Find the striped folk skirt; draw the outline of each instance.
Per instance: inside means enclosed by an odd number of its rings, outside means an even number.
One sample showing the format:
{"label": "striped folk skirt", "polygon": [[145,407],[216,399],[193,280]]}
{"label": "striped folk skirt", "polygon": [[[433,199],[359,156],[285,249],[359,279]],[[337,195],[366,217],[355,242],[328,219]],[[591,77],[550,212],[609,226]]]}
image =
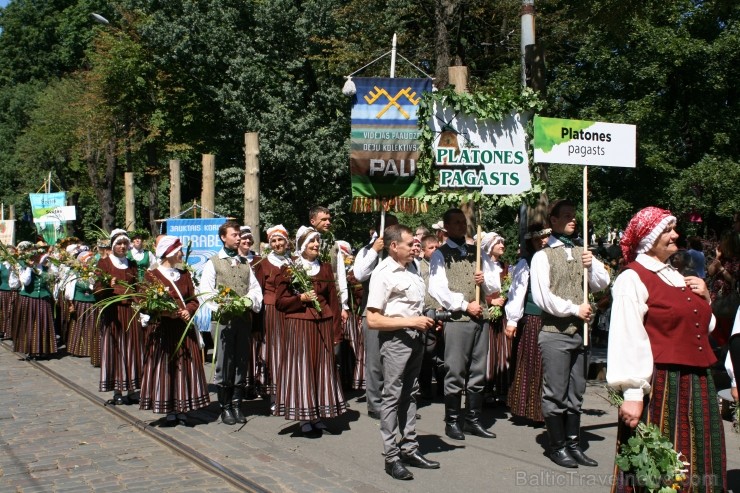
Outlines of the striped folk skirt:
{"label": "striped folk skirt", "polygon": [[[93,346],[93,339],[100,338],[96,326],[99,310],[93,303],[75,300],[68,302],[74,307],[74,311],[70,315],[68,327],[67,352],[72,355],[80,357],[90,357]],[[99,350],[99,340],[97,344],[98,352]]]}
{"label": "striped folk skirt", "polygon": [[274,304],[265,304],[263,314],[263,331],[264,337],[265,359],[268,374],[266,380],[267,384],[264,389],[267,394],[272,395],[276,395],[277,383],[280,377],[280,367],[284,352],[285,324],[285,318],[284,314],[276,309]]}
{"label": "striped folk skirt", "polygon": [[[674,449],[683,453],[689,463],[687,478],[682,484],[681,493],[718,492],[727,490],[726,459],[724,432],[715,386],[709,369],[660,365],[654,369],[651,383],[652,389],[643,413],[642,421],[656,424],[674,445]],[[621,471],[615,466],[615,482],[612,486],[612,492],[647,491],[643,488],[633,488],[637,483],[634,477]],[[617,437],[617,450],[635,433],[620,420]]]}
{"label": "striped folk skirt", "polygon": [[54,329],[53,309],[51,298],[35,298],[24,296],[19,296],[17,306],[18,323],[17,330],[17,337],[14,341],[15,351],[26,354],[31,357],[46,356],[57,352],[56,335]]}
{"label": "striped folk skirt", "polygon": [[175,352],[186,324],[172,319],[163,319],[160,323],[152,324],[149,329],[146,341],[146,355],[142,378],[140,397],[140,410],[151,410],[155,413],[184,413],[204,407],[210,403],[207,378],[205,372],[201,351],[195,331],[197,328],[192,324],[179,349]]}
{"label": "striped folk skirt", "polygon": [[101,318],[101,363],[99,391],[103,392],[110,391],[132,391],[139,387],[143,363],[143,330],[137,317],[133,318],[134,312],[130,305],[115,304],[106,309]]}
{"label": "striped folk skirt", "polygon": [[363,390],[366,388],[365,375],[365,352],[364,337],[362,327],[362,320],[361,316],[355,314],[354,312],[350,311],[348,319],[345,325],[344,336],[353,352],[354,356],[354,363],[352,379],[352,389],[359,390]]}
{"label": "striped folk skirt", "polygon": [[101,368],[101,331],[100,324],[98,321],[93,328],[93,332],[91,336],[90,357],[90,362],[93,367],[97,368]]}
{"label": "striped folk skirt", "polygon": [[19,296],[18,291],[12,290],[8,291],[4,290],[0,290],[0,332],[4,333],[4,337],[7,338],[13,339],[16,331],[13,317]]}
{"label": "striped folk skirt", "polygon": [[261,324],[254,325],[251,334],[251,367],[248,373],[247,381],[247,385],[253,388],[257,394],[263,395],[267,392],[265,390],[269,383],[269,375],[266,362],[267,352],[264,335]]}
{"label": "striped folk skirt", "polygon": [[538,422],[544,422],[541,409],[543,380],[542,369],[542,360],[537,338],[542,325],[541,317],[533,315],[525,315],[523,320],[520,324],[521,327],[516,354],[516,367],[513,381],[509,390],[507,402],[512,414]]}
{"label": "striped folk skirt", "polygon": [[514,372],[512,357],[512,340],[506,337],[504,329],[504,318],[499,318],[488,323],[489,337],[489,347],[486,370],[486,380],[489,384],[495,386],[495,395],[501,397],[506,397]]}
{"label": "striped folk skirt", "polygon": [[337,373],[334,360],[332,319],[314,320],[292,319],[286,317],[284,353],[277,386],[275,414],[290,420],[298,420],[305,421],[335,417],[346,412],[346,404]]}

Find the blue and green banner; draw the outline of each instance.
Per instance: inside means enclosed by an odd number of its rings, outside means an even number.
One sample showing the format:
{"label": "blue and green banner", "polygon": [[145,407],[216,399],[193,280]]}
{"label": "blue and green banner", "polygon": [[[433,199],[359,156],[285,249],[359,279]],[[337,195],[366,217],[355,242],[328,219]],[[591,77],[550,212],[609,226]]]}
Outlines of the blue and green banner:
{"label": "blue and green banner", "polygon": [[66,212],[66,192],[56,192],[54,193],[33,193],[29,194],[33,219],[38,234],[43,237],[45,242],[51,245],[56,244],[57,241],[67,236],[66,219],[63,213],[58,216],[51,213],[56,209]]}
{"label": "blue and green banner", "polygon": [[413,213],[422,210],[425,205],[419,200],[425,195],[425,189],[416,176],[416,164],[419,155],[420,141],[420,131],[418,127],[417,111],[423,92],[430,92],[432,88],[432,79],[398,78],[354,78],[356,92],[351,113],[351,144],[350,165],[352,188],[352,211],[357,212],[377,211],[383,208]]}

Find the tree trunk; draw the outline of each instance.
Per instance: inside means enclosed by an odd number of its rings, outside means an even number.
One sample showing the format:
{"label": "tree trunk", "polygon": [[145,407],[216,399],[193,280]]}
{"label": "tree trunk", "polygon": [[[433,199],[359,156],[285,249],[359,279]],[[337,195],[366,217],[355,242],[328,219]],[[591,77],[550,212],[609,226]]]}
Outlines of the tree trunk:
{"label": "tree trunk", "polygon": [[147,146],[147,156],[148,174],[150,179],[149,188],[149,223],[150,231],[153,236],[156,236],[157,221],[159,214],[159,197],[158,193],[159,175],[160,172],[157,161],[157,150],[155,144],[149,143]]}
{"label": "tree trunk", "polygon": [[435,76],[435,84],[440,90],[449,84],[448,72],[448,68],[451,64],[451,60],[454,54],[455,60],[454,65],[463,65],[462,53],[459,53],[460,45],[456,42],[456,51],[453,55],[451,51],[451,43],[452,31],[461,23],[463,1],[459,0],[434,0],[435,44],[436,63]]}

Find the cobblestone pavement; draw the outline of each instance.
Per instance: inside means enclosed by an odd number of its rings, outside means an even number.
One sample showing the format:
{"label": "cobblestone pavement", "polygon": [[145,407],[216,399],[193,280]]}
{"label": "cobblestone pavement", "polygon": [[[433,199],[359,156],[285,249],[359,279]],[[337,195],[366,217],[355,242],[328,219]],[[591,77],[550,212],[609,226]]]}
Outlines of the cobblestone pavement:
{"label": "cobblestone pavement", "polygon": [[[267,415],[269,405],[260,398],[246,403],[245,409],[249,422],[242,426],[228,426],[219,422],[217,403],[188,417],[192,426],[160,427],[160,416],[134,406],[119,406],[113,412],[64,387],[41,370],[8,350],[9,341],[4,341],[0,357],[0,491],[40,492],[83,491],[190,491],[207,492],[234,491],[233,487],[146,435],[151,429],[195,450],[270,492],[439,492],[462,491],[582,492],[607,491],[611,480],[616,430],[616,412],[605,400],[601,382],[590,382],[585,396],[582,438],[590,456],[599,461],[599,467],[562,470],[550,462],[544,453],[547,441],[544,430],[512,421],[503,407],[485,408],[483,420],[499,436],[493,440],[471,437],[459,442],[444,437],[443,406],[439,401],[420,408],[421,419],[417,423],[422,452],[441,462],[440,470],[413,470],[416,479],[406,482],[395,481],[384,473],[379,423],[367,416],[365,403],[357,401],[359,394],[348,394],[349,413],[328,422],[331,432],[317,439],[302,438],[295,423]],[[91,367],[88,360],[67,356],[35,363],[96,394],[101,403],[111,396],[97,392],[98,370]],[[731,423],[725,422],[727,442],[729,488],[740,493],[740,436],[731,432]],[[122,411],[139,425],[131,425],[114,413]]]}

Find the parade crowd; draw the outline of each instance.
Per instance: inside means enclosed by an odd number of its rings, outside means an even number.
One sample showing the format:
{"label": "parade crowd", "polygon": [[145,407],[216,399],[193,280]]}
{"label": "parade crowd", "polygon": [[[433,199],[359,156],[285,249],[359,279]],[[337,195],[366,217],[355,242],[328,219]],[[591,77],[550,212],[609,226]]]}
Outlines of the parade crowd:
{"label": "parade crowd", "polygon": [[[187,249],[176,236],[160,235],[147,250],[142,237],[117,229],[92,248],[71,237],[52,246],[24,241],[14,247],[0,245],[0,330],[27,359],[47,359],[64,347],[68,355],[87,359],[100,371],[99,391],[109,393],[112,405],[133,405],[162,415],[166,426],[188,425],[188,413],[211,404],[209,384],[215,386],[222,424],[247,423],[241,402],[258,395],[269,401],[271,414],[297,422],[302,436],[317,438],[331,428],[331,420],[347,411],[345,390],[364,391],[368,417],[379,420],[386,473],[398,480],[414,479],[409,468],[436,469],[442,466],[422,453],[416,437],[417,404],[423,400],[444,400],[444,434],[452,440],[495,439],[496,433],[480,421],[485,403],[505,403],[512,415],[547,430],[551,462],[563,468],[598,466],[581,448],[580,421],[588,367],[583,334],[598,313],[608,329],[607,383],[620,396],[618,443],[626,443],[640,423],[654,423],[685,457],[686,469],[673,484],[681,491],[727,491],[725,438],[713,378],[718,346],[729,347],[728,370],[740,362],[740,327],[736,305],[740,265],[740,233],[733,231],[724,236],[711,262],[705,262],[701,241],[682,251],[674,215],[653,206],[639,211],[611,242],[615,249],[585,247],[577,236],[576,204],[564,199],[551,204],[545,224],[530,224],[514,265],[504,265],[505,239],[495,231],[468,238],[468,220],[461,209],[449,209],[430,231],[422,226],[413,231],[387,213],[368,243],[356,251],[331,234],[331,212],[323,206],[311,208],[307,224],[292,235],[279,223],[266,230],[268,249],[261,251],[249,227],[228,220],[217,230],[223,246],[197,276],[184,259]],[[642,486],[634,472],[615,469],[614,492]],[[206,375],[204,348],[213,343],[214,375]],[[584,301],[584,283],[595,301]]]}

